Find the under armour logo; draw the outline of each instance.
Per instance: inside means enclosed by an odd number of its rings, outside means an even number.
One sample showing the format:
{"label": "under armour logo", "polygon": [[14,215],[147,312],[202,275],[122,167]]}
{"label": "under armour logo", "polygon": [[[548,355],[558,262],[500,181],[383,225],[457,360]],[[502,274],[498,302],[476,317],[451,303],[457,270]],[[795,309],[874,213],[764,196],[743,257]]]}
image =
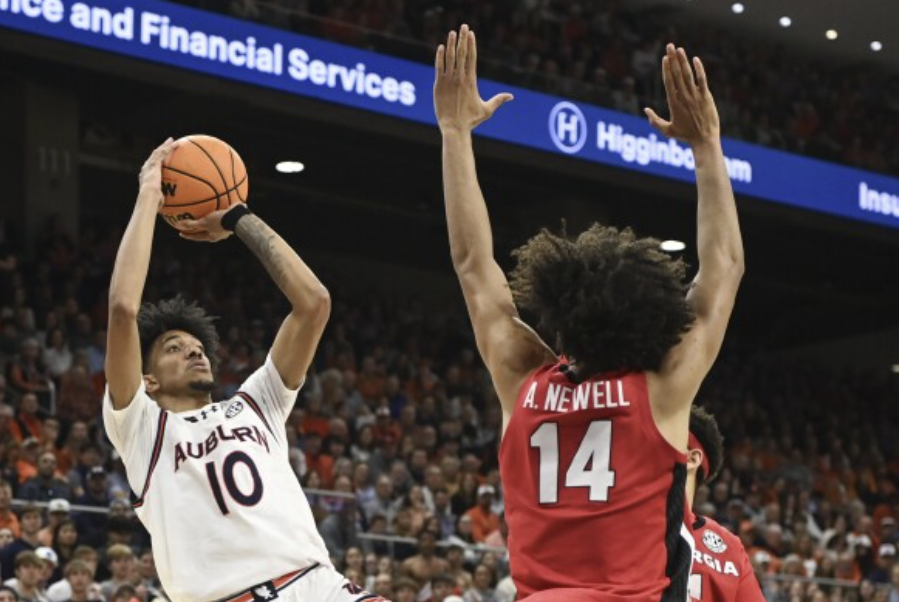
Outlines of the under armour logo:
{"label": "under armour logo", "polygon": [[273,584],[266,584],[255,588],[252,591],[254,602],[263,602],[276,599],[278,598],[277,590],[273,589]]}

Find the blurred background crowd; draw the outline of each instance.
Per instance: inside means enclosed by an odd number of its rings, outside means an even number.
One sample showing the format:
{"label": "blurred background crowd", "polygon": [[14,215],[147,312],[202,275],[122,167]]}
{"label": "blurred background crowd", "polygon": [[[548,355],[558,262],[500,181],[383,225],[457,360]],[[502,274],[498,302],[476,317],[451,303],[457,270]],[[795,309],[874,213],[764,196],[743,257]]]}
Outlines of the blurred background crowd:
{"label": "blurred background crowd", "polygon": [[[464,308],[452,301],[439,306],[392,290],[351,291],[351,274],[322,277],[333,293],[332,318],[287,427],[293,468],[304,487],[334,562],[349,578],[395,601],[463,599],[467,602],[505,602],[515,599],[504,548],[503,489],[496,465],[502,414],[488,375],[477,356]],[[105,438],[99,416],[104,382],[106,294],[119,231],[84,230],[80,240],[71,240],[51,221],[44,232],[36,259],[28,261],[11,239],[0,238],[0,537],[2,573],[25,601],[153,599],[162,595],[147,534],[135,519],[123,465]],[[899,378],[747,358],[732,349],[721,358],[697,401],[716,415],[726,439],[726,463],[722,476],[696,494],[695,511],[718,520],[740,536],[770,602],[899,601],[899,528],[899,409]],[[145,296],[149,301],[184,293],[217,317],[221,337],[219,395],[228,396],[263,362],[287,305],[248,253],[231,253],[227,262],[215,261],[212,248],[199,246],[188,256],[163,246],[155,252]]]}

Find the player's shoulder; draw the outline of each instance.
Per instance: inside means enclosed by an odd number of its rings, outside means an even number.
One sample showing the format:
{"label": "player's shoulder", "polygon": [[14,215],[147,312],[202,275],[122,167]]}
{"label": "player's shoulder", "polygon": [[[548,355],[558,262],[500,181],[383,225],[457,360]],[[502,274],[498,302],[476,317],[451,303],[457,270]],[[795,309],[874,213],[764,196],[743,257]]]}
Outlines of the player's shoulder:
{"label": "player's shoulder", "polygon": [[266,358],[265,361],[246,376],[237,389],[237,394],[244,393],[250,393],[261,394],[272,384],[275,379],[280,377],[269,354]]}
{"label": "player's shoulder", "polygon": [[127,416],[134,415],[146,411],[155,411],[162,412],[162,408],[158,404],[146,391],[146,385],[142,378],[137,389],[127,404],[121,408],[116,408],[113,402],[108,381],[105,385],[102,404],[104,421],[112,417],[120,420]]}
{"label": "player's shoulder", "polygon": [[737,553],[744,551],[743,545],[740,538],[712,518],[703,516],[698,518],[694,524],[694,534],[698,547],[700,545],[717,554],[722,554],[726,552]]}

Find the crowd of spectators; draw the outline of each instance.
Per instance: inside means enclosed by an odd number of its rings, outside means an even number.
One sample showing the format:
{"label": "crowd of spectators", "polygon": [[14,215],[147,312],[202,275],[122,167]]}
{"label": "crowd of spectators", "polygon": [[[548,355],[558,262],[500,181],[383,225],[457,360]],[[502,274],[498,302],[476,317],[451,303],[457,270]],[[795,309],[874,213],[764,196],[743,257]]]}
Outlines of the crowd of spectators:
{"label": "crowd of spectators", "polygon": [[[490,380],[476,353],[464,308],[436,306],[389,291],[349,292],[337,276],[332,283],[333,315],[287,428],[294,471],[306,490],[321,532],[337,567],[354,581],[397,602],[431,601],[506,602],[515,599],[504,548],[503,487],[496,463],[502,416]],[[39,245],[40,255],[30,262],[0,234],[0,559],[3,578],[24,602],[149,601],[162,596],[148,536],[134,516],[123,465],[106,440],[100,421],[105,335],[106,293],[119,232],[104,234],[88,229],[74,242],[51,223]],[[717,416],[727,440],[726,466],[720,478],[697,492],[695,508],[732,529],[742,540],[771,602],[896,602],[899,598],[899,493],[899,443],[896,377],[815,369],[801,364],[769,363],[733,356],[722,359],[699,398]],[[287,305],[248,253],[230,252],[228,262],[216,261],[212,249],[200,246],[188,257],[157,248],[144,298],[156,299],[182,293],[220,317],[219,395],[228,396],[263,361]],[[839,580],[843,585],[802,581],[795,577]],[[75,511],[73,505],[91,507],[103,512]],[[11,497],[26,503],[11,510]]]}
{"label": "crowd of spectators", "polygon": [[867,66],[842,65],[790,51],[788,45],[757,39],[723,24],[689,21],[677,10],[636,9],[618,0],[458,0],[442,2],[428,0],[236,0],[226,3],[203,0],[180,0],[209,10],[225,10],[235,16],[431,64],[435,47],[445,41],[446,32],[468,22],[477,33],[481,48],[479,72],[482,76],[643,116],[643,107],[664,108],[659,68],[665,42],[677,43],[705,60],[726,136],[883,172],[899,174],[899,76]]}

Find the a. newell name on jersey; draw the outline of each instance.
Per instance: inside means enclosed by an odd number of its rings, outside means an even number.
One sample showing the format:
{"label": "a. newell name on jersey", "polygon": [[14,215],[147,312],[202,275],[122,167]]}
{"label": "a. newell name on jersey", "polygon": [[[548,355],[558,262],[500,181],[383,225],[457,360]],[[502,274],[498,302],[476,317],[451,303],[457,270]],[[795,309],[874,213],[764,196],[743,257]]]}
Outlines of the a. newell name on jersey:
{"label": "a. newell name on jersey", "polygon": [[538,389],[538,382],[533,382],[527,392],[522,407],[527,409],[542,410],[548,412],[565,413],[577,411],[625,407],[631,406],[631,402],[625,398],[624,386],[620,379],[588,381],[572,387],[549,383],[544,390]]}

